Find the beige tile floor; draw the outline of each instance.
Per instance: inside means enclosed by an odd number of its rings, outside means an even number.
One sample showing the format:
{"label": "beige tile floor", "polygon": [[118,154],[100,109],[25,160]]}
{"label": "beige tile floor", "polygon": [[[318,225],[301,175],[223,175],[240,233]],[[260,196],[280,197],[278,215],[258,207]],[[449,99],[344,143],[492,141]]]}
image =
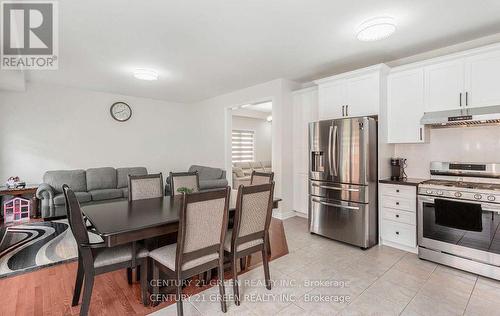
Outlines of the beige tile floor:
{"label": "beige tile floor", "polygon": [[[237,307],[230,299],[227,315],[404,315],[500,315],[500,282],[426,261],[419,260],[416,255],[385,246],[376,246],[367,251],[307,233],[307,220],[295,217],[284,221],[285,230],[289,247],[290,253],[271,262],[270,265],[273,287],[271,291],[266,290],[263,281],[264,274],[262,268],[252,270],[240,276],[240,292],[242,303]],[[217,300],[218,288],[214,287],[184,301],[184,315],[222,315],[220,304]],[[176,306],[172,305],[155,313],[154,315],[176,315]],[[229,279],[225,292],[232,296],[232,285]]]}

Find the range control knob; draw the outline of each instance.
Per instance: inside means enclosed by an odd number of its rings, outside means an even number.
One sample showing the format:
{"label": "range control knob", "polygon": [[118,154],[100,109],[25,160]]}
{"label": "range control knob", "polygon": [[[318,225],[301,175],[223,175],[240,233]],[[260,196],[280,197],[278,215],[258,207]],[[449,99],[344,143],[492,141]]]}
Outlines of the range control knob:
{"label": "range control knob", "polygon": [[479,194],[475,194],[474,197],[474,199],[479,200],[483,199],[481,198],[483,197]]}
{"label": "range control knob", "polygon": [[454,196],[455,194],[455,197],[459,197],[458,198],[462,196],[462,193],[460,192],[455,192]]}
{"label": "range control knob", "polygon": [[496,197],[495,199],[495,196],[491,195],[486,198],[490,201],[495,201]]}
{"label": "range control knob", "polygon": [[431,190],[426,190],[427,195],[428,194],[432,194],[434,192]]}
{"label": "range control knob", "polygon": [[443,195],[444,194],[443,191],[437,191],[437,193],[436,191],[437,195]]}

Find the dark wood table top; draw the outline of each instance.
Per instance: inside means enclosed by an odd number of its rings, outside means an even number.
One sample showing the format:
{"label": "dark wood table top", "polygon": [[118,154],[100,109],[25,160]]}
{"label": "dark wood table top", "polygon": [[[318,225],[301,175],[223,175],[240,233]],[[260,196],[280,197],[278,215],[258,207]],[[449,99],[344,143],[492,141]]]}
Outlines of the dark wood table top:
{"label": "dark wood table top", "polygon": [[[183,197],[179,196],[173,198],[166,196],[161,198],[138,200],[130,202],[126,201],[122,201],[84,206],[83,205],[82,210],[94,227],[96,232],[100,235],[109,247],[133,241],[164,235],[177,230],[179,218],[179,213]],[[235,207],[235,198],[231,198],[230,207],[230,211],[234,211]],[[272,208],[277,208],[278,202],[282,200],[276,197]]]}

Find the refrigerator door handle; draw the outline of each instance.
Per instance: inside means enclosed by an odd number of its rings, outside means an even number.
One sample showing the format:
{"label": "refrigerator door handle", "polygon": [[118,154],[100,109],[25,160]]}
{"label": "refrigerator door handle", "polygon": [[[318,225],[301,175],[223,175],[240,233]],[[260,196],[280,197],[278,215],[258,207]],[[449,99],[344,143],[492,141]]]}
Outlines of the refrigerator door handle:
{"label": "refrigerator door handle", "polygon": [[328,145],[328,157],[329,171],[330,175],[334,175],[332,173],[332,150],[331,152],[332,142],[333,126],[330,126],[329,128]]}
{"label": "refrigerator door handle", "polygon": [[337,153],[337,140],[338,128],[335,124],[335,126],[333,126],[333,151],[331,151],[333,168],[334,170],[334,176],[338,176],[338,172],[337,157],[336,159]]}
{"label": "refrigerator door handle", "polygon": [[322,205],[341,208],[352,210],[359,210],[359,207],[349,206],[338,204],[330,203],[321,201],[317,199],[312,199],[312,201],[318,203]]}
{"label": "refrigerator door handle", "polygon": [[341,191],[359,192],[359,189],[347,188],[336,187],[321,185],[314,183],[311,185],[314,186],[325,189],[329,189]]}

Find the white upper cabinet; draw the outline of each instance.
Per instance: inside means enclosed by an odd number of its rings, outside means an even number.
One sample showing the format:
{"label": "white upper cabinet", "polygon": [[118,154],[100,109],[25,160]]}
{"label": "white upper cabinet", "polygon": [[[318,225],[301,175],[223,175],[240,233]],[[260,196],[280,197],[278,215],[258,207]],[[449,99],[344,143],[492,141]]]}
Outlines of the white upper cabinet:
{"label": "white upper cabinet", "polygon": [[330,82],[320,85],[318,89],[319,103],[318,112],[320,120],[327,119],[332,119],[339,118],[345,116],[345,105],[347,104],[346,81],[344,80],[338,80],[336,81]]}
{"label": "white upper cabinet", "polygon": [[480,107],[485,106],[500,105],[500,50],[485,53],[472,56],[465,59],[465,70],[466,78],[465,87],[467,100],[466,101],[468,107]]}
{"label": "white upper cabinet", "polygon": [[357,77],[346,80],[347,94],[347,99],[345,111],[345,116],[349,117],[353,117],[375,115],[379,114],[379,109],[380,89],[379,80],[380,76],[378,72]]}
{"label": "white upper cabinet", "polygon": [[464,65],[462,59],[459,59],[428,66],[424,67],[425,73],[425,111],[428,112],[458,109],[462,106],[465,106],[464,75]]}
{"label": "white upper cabinet", "polygon": [[379,114],[380,101],[381,97],[381,78],[386,72],[388,67],[382,64],[358,70],[315,81],[318,85],[319,111],[319,120],[347,117],[367,116]]}
{"label": "white upper cabinet", "polygon": [[424,70],[420,68],[392,73],[388,76],[388,143],[421,143],[425,141],[424,127],[419,123],[424,113]]}

